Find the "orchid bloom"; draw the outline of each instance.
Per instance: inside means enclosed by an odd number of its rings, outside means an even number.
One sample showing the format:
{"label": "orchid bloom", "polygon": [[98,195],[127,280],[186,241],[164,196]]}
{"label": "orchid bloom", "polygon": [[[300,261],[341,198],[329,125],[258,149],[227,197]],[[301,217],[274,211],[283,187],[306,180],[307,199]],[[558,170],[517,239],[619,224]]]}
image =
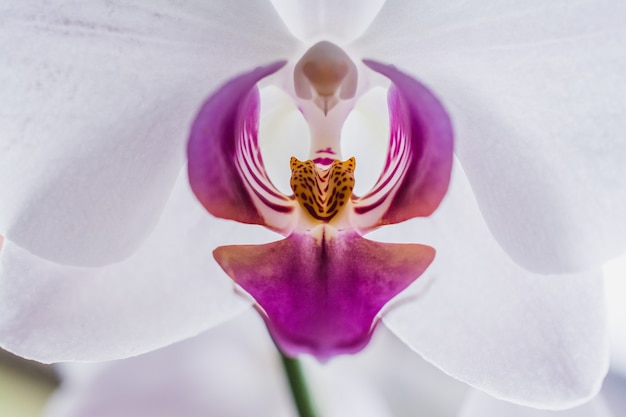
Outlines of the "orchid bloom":
{"label": "orchid bloom", "polygon": [[377,315],[384,305],[416,279],[434,259],[434,248],[425,245],[380,243],[364,239],[360,234],[381,225],[400,222],[418,216],[429,216],[439,204],[447,189],[452,163],[452,130],[447,114],[436,98],[420,83],[393,68],[369,61],[365,64],[393,81],[389,96],[391,134],[383,172],[371,191],[360,197],[353,196],[356,158],[340,161],[343,122],[357,91],[357,67],[343,51],[329,42],[320,42],[311,47],[293,69],[296,96],[304,99],[300,107],[311,128],[310,160],[303,162],[291,157],[291,196],[284,195],[274,186],[265,169],[258,141],[259,96],[255,86],[261,79],[280,70],[285,64],[281,62],[257,69],[233,79],[214,94],[203,106],[192,127],[188,148],[189,176],[192,189],[206,209],[217,217],[264,225],[288,236],[284,240],[263,245],[219,247],[214,255],[225,271],[255,299],[267,320],[268,328],[282,351],[292,355],[309,353],[323,360],[343,352],[352,353],[362,349],[370,339]]}
{"label": "orchid bloom", "polygon": [[[234,294],[229,279],[210,255],[213,250],[224,269],[257,300],[279,344],[293,352],[315,352],[321,357],[362,348],[377,317],[411,348],[449,374],[498,398],[549,409],[576,405],[596,394],[608,365],[599,265],[624,250],[626,226],[622,210],[626,201],[626,177],[623,103],[626,60],[623,53],[625,5],[618,1],[549,2],[469,1],[301,2],[157,0],[150,3],[98,1],[83,4],[62,0],[43,3],[32,0],[0,6],[0,90],[0,233],[5,237],[0,255],[0,344],[6,349],[39,361],[104,360],[136,355],[197,334],[248,309],[254,302]],[[264,81],[286,88],[311,127],[329,127],[333,144],[316,147],[316,135],[311,135],[312,150],[339,152],[340,126],[367,87],[358,83],[380,74],[388,78],[391,133],[379,139],[411,150],[398,152],[390,194],[371,194],[385,208],[368,210],[367,193],[360,198],[340,197],[345,207],[328,220],[310,224],[305,201],[267,187],[254,148],[257,110],[256,82],[274,73]],[[315,340],[293,340],[301,318],[309,331],[320,305],[318,282],[309,294],[284,284],[289,259],[262,275],[277,274],[279,300],[261,287],[268,281],[248,278],[241,254],[263,257],[267,248],[284,248],[283,259],[297,248],[332,248],[327,264],[319,263],[319,252],[302,256],[306,281],[315,265],[325,265],[353,288],[365,311],[346,315],[339,299],[329,298],[329,314],[344,331],[355,320],[344,341],[323,322],[311,336],[335,337],[331,345],[314,346]],[[374,300],[360,271],[352,282],[341,259],[363,268],[396,268],[379,300]],[[319,43],[333,45],[327,57],[347,56],[337,75],[303,67]],[[209,216],[192,195],[184,167],[186,142],[191,129],[189,167],[191,187],[207,210],[219,216],[271,227],[287,236],[286,245],[266,243],[275,239],[274,232]],[[286,297],[307,307],[291,318],[276,310]],[[225,130],[209,143],[205,123],[215,123]],[[359,235],[378,226],[432,213],[443,198],[433,215],[375,229],[366,240]],[[442,153],[443,159],[418,158],[420,146]],[[344,242],[357,250],[359,259],[340,258]],[[219,198],[203,188],[204,174],[213,179]],[[450,125],[454,128],[456,160],[450,159]],[[318,168],[314,164],[293,162],[294,170]],[[355,175],[370,168],[357,157]],[[378,309],[401,290],[392,308]],[[354,168],[330,163],[343,175]],[[367,253],[380,256],[361,265]],[[444,199],[450,165],[453,173]],[[350,82],[356,66],[356,90]],[[336,122],[315,123],[317,117]]]}

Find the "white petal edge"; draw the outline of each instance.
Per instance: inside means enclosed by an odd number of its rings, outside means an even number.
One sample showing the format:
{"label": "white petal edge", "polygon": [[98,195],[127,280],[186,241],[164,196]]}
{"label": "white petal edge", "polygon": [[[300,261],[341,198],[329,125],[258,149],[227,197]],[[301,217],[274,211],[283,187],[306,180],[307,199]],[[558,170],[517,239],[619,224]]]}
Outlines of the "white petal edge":
{"label": "white petal edge", "polygon": [[203,99],[222,82],[244,69],[291,56],[297,48],[297,40],[291,36],[269,2],[240,0],[226,2],[195,0],[179,4],[168,0],[115,2],[96,0],[83,5],[69,0],[55,0],[44,3],[34,0],[0,5],[0,85],[3,92],[0,113],[0,233],[38,256],[60,263],[83,266],[99,266],[124,259],[134,251],[156,223],[184,160],[184,148],[190,123]]}
{"label": "white petal edge", "polygon": [[258,227],[215,219],[205,212],[192,194],[185,176],[182,172],[160,222],[140,250],[126,261],[103,268],[89,268],[61,266],[39,258],[7,239],[0,253],[0,346],[21,356],[47,363],[62,361],[101,361],[137,355],[195,335],[208,328],[240,314],[249,308],[250,302],[235,293],[232,282],[213,259],[212,252],[219,244],[262,243],[276,238],[275,234]]}
{"label": "white petal edge", "polygon": [[311,2],[306,0],[270,0],[293,35],[310,45],[321,40],[328,40],[335,43],[344,44],[355,39],[364,32],[378,13],[386,0],[354,0],[342,1],[324,0]]}
{"label": "white petal edge", "polygon": [[566,417],[615,417],[600,394],[590,401],[577,407],[571,409],[559,411],[550,411],[524,407],[504,401],[498,400],[480,391],[473,391],[466,400],[458,417]]}
{"label": "white petal edge", "polygon": [[491,231],[511,256],[525,268],[541,273],[559,273],[589,270],[626,250],[626,221],[622,209],[626,204],[626,165],[622,162],[626,151],[626,109],[624,105],[626,61],[623,46],[626,42],[626,3],[618,0],[596,1],[501,1],[461,0],[408,2],[389,0],[363,37],[353,45],[354,53],[396,64],[427,84],[442,100],[451,114],[457,137],[456,151],[466,171]]}
{"label": "white petal edge", "polygon": [[626,324],[626,256],[622,256],[607,263],[604,268],[605,278],[605,290],[607,303],[609,331],[611,340],[611,365],[614,371],[626,377],[626,333],[625,335]]}
{"label": "white petal edge", "polygon": [[426,359],[450,375],[496,397],[523,405],[551,409],[560,409],[575,406],[594,396],[600,388],[608,367],[608,338],[605,331],[603,286],[600,272],[574,275],[537,275],[524,270],[512,261],[491,236],[481,216],[469,185],[460,166],[455,164],[450,190],[441,207],[429,218],[381,229],[370,236],[375,240],[410,242],[432,245],[437,251],[435,261],[396,305],[384,317],[384,323],[402,340]]}
{"label": "white petal edge", "polygon": [[[187,417],[203,417],[217,415],[224,417],[291,417],[296,415],[278,357],[261,321],[255,313],[251,312],[240,318],[208,331],[197,337],[142,356],[103,364],[71,364],[64,365],[65,381],[46,408],[45,417],[76,417],[80,416],[101,417],[121,416],[130,417],[168,417],[174,415],[183,415]],[[335,375],[330,379],[317,367],[310,369],[312,377],[309,381],[314,391],[330,391],[330,396],[323,396],[316,402],[324,416],[335,417],[355,416],[372,417],[391,417],[378,393],[367,390],[367,383],[356,381],[345,375]]]}

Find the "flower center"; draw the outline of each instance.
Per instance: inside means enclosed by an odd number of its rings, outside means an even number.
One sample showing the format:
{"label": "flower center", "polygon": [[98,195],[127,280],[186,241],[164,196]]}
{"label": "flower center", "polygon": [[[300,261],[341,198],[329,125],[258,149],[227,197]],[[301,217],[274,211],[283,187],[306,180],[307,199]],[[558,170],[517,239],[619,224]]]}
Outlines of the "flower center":
{"label": "flower center", "polygon": [[335,159],[328,168],[322,168],[316,165],[312,160],[300,161],[293,156],[290,162],[292,173],[290,184],[298,202],[310,216],[319,221],[328,222],[335,217],[351,198],[354,185],[354,171],[356,162],[354,157],[342,162]]}

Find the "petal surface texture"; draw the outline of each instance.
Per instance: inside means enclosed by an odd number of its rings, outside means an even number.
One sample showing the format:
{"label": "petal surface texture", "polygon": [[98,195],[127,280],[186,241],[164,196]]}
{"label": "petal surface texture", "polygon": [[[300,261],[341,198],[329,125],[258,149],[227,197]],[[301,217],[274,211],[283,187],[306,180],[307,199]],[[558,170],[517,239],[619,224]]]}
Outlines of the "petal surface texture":
{"label": "petal surface texture", "polygon": [[350,0],[344,1],[322,0],[318,1],[296,0],[270,0],[294,36],[309,44],[322,40],[328,40],[339,43],[344,43],[354,39],[364,32],[380,10],[386,0]]}
{"label": "petal surface texture", "polygon": [[396,306],[384,316],[384,323],[405,342],[425,358],[449,374],[496,397],[524,405],[552,409],[559,409],[577,405],[592,397],[599,389],[608,367],[608,343],[605,326],[603,285],[599,271],[581,274],[547,276],[530,273],[515,264],[493,239],[480,213],[470,187],[459,166],[455,165],[450,190],[440,208],[430,217],[380,229],[369,236],[373,239],[399,242],[417,239],[437,249],[437,257],[421,278],[403,295],[410,298]]}
{"label": "petal surface texture", "polygon": [[83,4],[68,0],[28,1],[0,5],[0,86],[3,98],[0,107],[0,233],[38,256],[60,263],[84,266],[99,266],[123,259],[131,254],[154,226],[161,212],[184,160],[185,141],[190,123],[203,98],[232,74],[235,68],[252,68],[259,63],[289,57],[295,49],[296,43],[271,5],[262,1],[189,1],[184,4],[168,0],[122,2],[98,0]]}
{"label": "petal surface texture", "polygon": [[[247,316],[211,330],[197,337],[155,352],[133,358],[102,364],[64,364],[61,369],[64,377],[62,388],[54,395],[43,415],[47,417],[148,417],[170,417],[174,416],[197,417],[292,417],[296,415],[279,359],[263,325],[256,316]],[[368,383],[358,379],[346,372],[321,375],[318,369],[307,373],[320,413],[329,417],[359,416],[366,417],[391,417],[384,400]]]}
{"label": "petal surface texture", "polygon": [[249,308],[250,304],[234,293],[231,281],[211,257],[211,252],[219,243],[239,243],[230,239],[236,236],[246,236],[246,241],[267,241],[273,233],[262,230],[258,240],[253,227],[210,218],[195,199],[183,173],[158,225],[139,251],[126,261],[103,268],[90,268],[61,266],[39,258],[7,240],[0,252],[0,346],[25,357],[44,362],[109,360],[139,354],[194,335]]}
{"label": "petal surface texture", "polygon": [[456,151],[466,171],[490,230],[515,261],[530,270],[545,273],[573,272],[592,268],[624,251],[626,244],[626,222],[623,212],[626,201],[626,137],[625,84],[626,57],[622,50],[626,40],[626,3],[619,1],[494,1],[430,1],[408,2],[389,0],[365,34],[352,47],[353,53],[393,63],[408,70],[437,93],[451,114],[456,134]]}
{"label": "petal surface texture", "polygon": [[502,416],[511,417],[615,417],[607,405],[603,397],[599,395],[589,402],[571,409],[559,411],[554,411],[542,410],[520,406],[504,401],[498,400],[480,391],[474,391],[468,397],[460,412],[458,417],[498,417]]}
{"label": "petal surface texture", "polygon": [[418,277],[434,258],[434,250],[427,246],[411,244],[384,244],[367,240],[352,232],[344,232],[331,237],[325,236],[317,239],[308,234],[293,234],[286,239],[263,245],[229,246],[216,249],[215,254],[216,259],[233,280],[251,295],[264,311],[269,329],[281,350],[290,355],[310,353],[322,361],[340,353],[353,353],[362,349],[370,339],[376,316],[383,306]]}

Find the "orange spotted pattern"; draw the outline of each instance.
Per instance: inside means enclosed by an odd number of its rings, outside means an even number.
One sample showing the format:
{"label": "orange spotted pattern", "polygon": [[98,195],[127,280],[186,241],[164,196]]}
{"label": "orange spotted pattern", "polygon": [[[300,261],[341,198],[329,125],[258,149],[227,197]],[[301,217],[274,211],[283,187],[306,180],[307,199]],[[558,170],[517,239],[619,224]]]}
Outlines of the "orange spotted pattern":
{"label": "orange spotted pattern", "polygon": [[318,168],[312,160],[300,161],[293,156],[290,163],[292,172],[290,185],[299,203],[311,217],[319,221],[328,222],[343,208],[351,197],[354,186],[354,171],[356,162],[354,157],[342,162],[336,159],[327,170]]}

